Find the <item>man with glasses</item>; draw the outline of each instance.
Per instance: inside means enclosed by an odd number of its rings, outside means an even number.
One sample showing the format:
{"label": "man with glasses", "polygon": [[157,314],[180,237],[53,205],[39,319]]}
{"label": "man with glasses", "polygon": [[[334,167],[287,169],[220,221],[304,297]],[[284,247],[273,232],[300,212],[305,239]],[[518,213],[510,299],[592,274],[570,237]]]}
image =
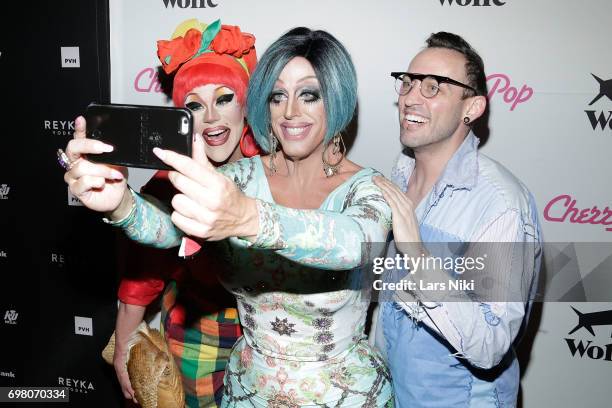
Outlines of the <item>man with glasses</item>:
{"label": "man with glasses", "polygon": [[[376,344],[387,359],[392,376],[398,407],[512,407],[516,405],[519,385],[519,365],[513,349],[526,323],[541,259],[540,231],[533,197],[524,185],[503,166],[478,151],[479,140],[472,131],[472,124],[484,114],[487,103],[486,79],[482,59],[466,41],[455,34],[440,32],[431,35],[426,42],[427,46],[413,58],[406,72],[393,72],[399,97],[400,140],[408,152],[400,155],[392,172],[392,183],[383,178],[376,179],[393,211],[393,241],[389,247],[388,259],[406,255],[412,260],[411,271],[395,267],[384,276],[387,282],[412,281],[414,286],[401,286],[391,293],[381,294],[376,330]],[[460,278],[462,272],[450,265],[419,267],[414,259],[439,256],[450,253],[452,259],[483,256],[483,270],[471,274],[477,284],[487,283],[481,287],[450,290],[449,285],[432,290],[420,282],[442,282]],[[488,255],[481,252],[486,247]]]}

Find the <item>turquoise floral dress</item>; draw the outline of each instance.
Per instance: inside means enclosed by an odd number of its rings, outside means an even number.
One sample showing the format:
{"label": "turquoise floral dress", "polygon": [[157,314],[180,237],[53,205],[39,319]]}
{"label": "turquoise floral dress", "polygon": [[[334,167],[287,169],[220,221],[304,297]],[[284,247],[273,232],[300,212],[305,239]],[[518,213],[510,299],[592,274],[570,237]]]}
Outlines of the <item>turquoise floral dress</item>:
{"label": "turquoise floral dress", "polygon": [[[391,227],[391,211],[371,177],[380,174],[370,168],[360,170],[330,193],[318,210],[301,210],[275,205],[260,157],[256,156],[224,166],[219,170],[235,182],[246,195],[257,199],[259,214],[259,233],[254,243],[238,238],[232,238],[216,243],[219,255],[232,266],[230,274],[220,277],[222,284],[236,296],[243,335],[234,346],[226,370],[223,407],[392,407],[393,396],[389,372],[378,353],[370,347],[364,334],[365,319],[370,299],[370,290],[363,285],[362,266],[369,257],[383,255],[367,253],[374,247],[367,243],[384,242]],[[134,212],[121,224],[131,238],[150,245],[165,246],[177,244],[181,233],[168,223],[169,216],[138,196]]]}

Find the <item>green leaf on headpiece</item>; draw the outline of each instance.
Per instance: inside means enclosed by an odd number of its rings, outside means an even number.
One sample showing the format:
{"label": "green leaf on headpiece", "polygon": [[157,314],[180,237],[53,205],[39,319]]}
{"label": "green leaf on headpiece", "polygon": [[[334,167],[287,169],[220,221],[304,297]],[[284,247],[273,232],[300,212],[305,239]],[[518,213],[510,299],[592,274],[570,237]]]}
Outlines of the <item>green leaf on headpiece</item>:
{"label": "green leaf on headpiece", "polygon": [[197,53],[195,54],[194,58],[206,52],[211,43],[216,36],[221,30],[221,23],[219,19],[208,25],[202,34],[202,39],[201,46]]}

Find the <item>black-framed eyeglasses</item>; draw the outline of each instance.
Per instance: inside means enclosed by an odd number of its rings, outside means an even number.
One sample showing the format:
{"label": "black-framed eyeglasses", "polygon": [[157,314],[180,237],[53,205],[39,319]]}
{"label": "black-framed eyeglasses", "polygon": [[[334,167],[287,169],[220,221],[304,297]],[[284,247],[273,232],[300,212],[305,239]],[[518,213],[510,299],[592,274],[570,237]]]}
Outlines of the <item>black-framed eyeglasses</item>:
{"label": "black-framed eyeglasses", "polygon": [[447,77],[437,75],[401,72],[392,72],[391,76],[395,78],[395,86],[396,92],[400,95],[405,95],[409,93],[416,81],[421,82],[419,86],[422,96],[426,98],[434,98],[438,93],[440,88],[440,84],[446,83],[458,86],[473,91],[476,96],[477,92],[473,87]]}

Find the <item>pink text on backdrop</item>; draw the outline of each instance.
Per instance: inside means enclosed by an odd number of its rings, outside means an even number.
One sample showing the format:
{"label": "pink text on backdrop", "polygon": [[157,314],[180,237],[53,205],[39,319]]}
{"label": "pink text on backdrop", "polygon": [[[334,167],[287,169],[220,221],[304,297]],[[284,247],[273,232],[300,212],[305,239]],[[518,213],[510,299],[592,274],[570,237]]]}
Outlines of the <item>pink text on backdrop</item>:
{"label": "pink text on backdrop", "polygon": [[607,206],[600,210],[596,205],[590,208],[586,208],[582,209],[576,206],[577,201],[571,196],[567,194],[563,194],[555,197],[547,204],[544,210],[544,217],[547,221],[554,222],[566,222],[580,224],[589,224],[606,226],[606,231],[612,231],[612,227],[607,227],[612,225],[612,210]]}
{"label": "pink text on backdrop", "polygon": [[138,92],[146,93],[149,92],[162,92],[161,84],[158,79],[158,75],[157,71],[153,68],[148,67],[141,70],[136,76],[134,82],[134,89]]}
{"label": "pink text on backdrop", "polygon": [[511,80],[507,75],[499,73],[489,75],[486,79],[489,89],[488,97],[490,101],[496,93],[503,95],[503,101],[508,104],[511,104],[510,111],[514,110],[518,104],[523,103],[530,99],[533,95],[533,88],[523,84],[520,90],[517,87],[511,86]]}

